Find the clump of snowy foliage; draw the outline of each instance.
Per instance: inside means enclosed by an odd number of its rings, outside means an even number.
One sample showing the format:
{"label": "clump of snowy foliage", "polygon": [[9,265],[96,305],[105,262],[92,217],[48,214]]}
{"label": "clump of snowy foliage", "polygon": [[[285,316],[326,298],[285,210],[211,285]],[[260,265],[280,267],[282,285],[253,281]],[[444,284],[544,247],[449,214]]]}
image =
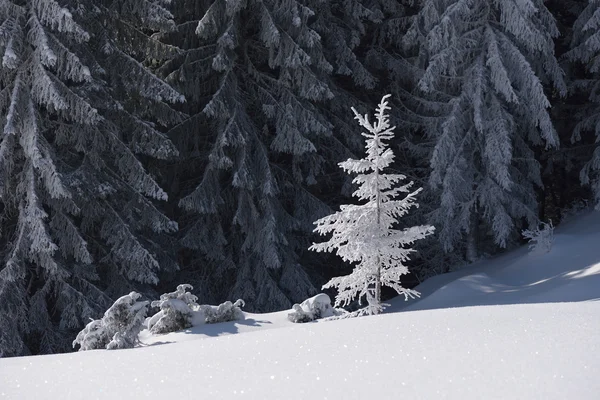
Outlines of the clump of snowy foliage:
{"label": "clump of snowy foliage", "polygon": [[160,300],[152,302],[152,306],[156,307],[160,307],[160,311],[152,317],[147,319],[146,325],[152,334],[160,334],[177,331],[188,328],[194,325],[194,321],[201,321],[205,323],[215,323],[245,319],[244,314],[241,309],[245,304],[244,300],[239,299],[235,302],[227,301],[217,306],[209,305],[198,305],[196,296],[187,291],[193,289],[192,285],[187,284],[177,285],[177,291],[161,295]]}
{"label": "clump of snowy foliage", "polygon": [[[367,132],[362,134],[366,139],[367,157],[359,160],[349,159],[338,164],[347,172],[359,174],[352,181],[360,187],[352,194],[366,204],[342,205],[340,211],[316,221],[317,227],[315,231],[322,235],[332,234],[331,238],[323,243],[315,243],[309,248],[318,252],[334,252],[345,261],[356,264],[352,273],[348,275],[331,279],[323,288],[336,287],[339,291],[336,297],[335,307],[349,304],[358,294],[359,304],[363,296],[367,298],[368,306],[361,314],[376,314],[382,312],[381,295],[381,286],[385,285],[391,287],[407,298],[418,296],[418,292],[402,287],[401,276],[409,272],[405,264],[414,249],[404,247],[433,233],[434,227],[429,225],[417,226],[401,230],[392,228],[398,224],[397,219],[407,213],[410,208],[418,206],[415,199],[421,188],[411,192],[412,182],[400,186],[396,185],[407,177],[400,174],[386,174],[382,172],[394,161],[393,151],[387,147],[387,143],[394,135],[387,112],[390,108],[387,100],[390,95],[385,95],[377,107],[376,120],[373,125],[369,120],[368,115],[361,115],[352,107],[356,119]],[[403,199],[396,199],[401,193],[407,193]]]}
{"label": "clump of snowy foliage", "polygon": [[534,253],[542,253],[549,252],[551,249],[554,241],[553,230],[554,232],[554,227],[550,219],[549,223],[542,222],[541,227],[539,226],[532,230],[527,229],[522,232],[523,237],[529,240],[529,249]]}
{"label": "clump of snowy foliage", "polygon": [[229,301],[222,303],[218,306],[204,305],[199,306],[202,313],[204,313],[206,323],[216,323],[239,320],[245,320],[244,312],[240,309],[245,306],[245,302],[241,299],[239,299],[233,303]]}
{"label": "clump of snowy foliage", "polygon": [[102,319],[98,320],[92,320],[77,336],[73,343],[73,347],[80,345],[80,351],[106,348],[107,349],[115,349],[132,348],[138,341],[138,334],[142,329],[147,310],[148,301],[136,301],[142,296],[138,293],[132,291],[130,294],[120,297],[105,313]]}
{"label": "clump of snowy foliage", "polygon": [[301,323],[313,321],[317,319],[326,318],[340,315],[344,313],[344,310],[339,310],[332,307],[330,298],[326,293],[321,293],[308,299],[307,299],[300,304],[294,304],[292,308],[292,312],[288,314],[288,320],[295,323]]}
{"label": "clump of snowy foliage", "polygon": [[192,285],[186,284],[182,284],[177,286],[176,292],[166,293],[160,296],[160,300],[154,301],[150,304],[154,307],[159,307],[160,311],[147,320],[147,326],[150,331],[155,334],[161,334],[181,330],[192,326],[192,320],[194,309],[198,307],[197,301],[197,297],[187,291],[193,289]]}

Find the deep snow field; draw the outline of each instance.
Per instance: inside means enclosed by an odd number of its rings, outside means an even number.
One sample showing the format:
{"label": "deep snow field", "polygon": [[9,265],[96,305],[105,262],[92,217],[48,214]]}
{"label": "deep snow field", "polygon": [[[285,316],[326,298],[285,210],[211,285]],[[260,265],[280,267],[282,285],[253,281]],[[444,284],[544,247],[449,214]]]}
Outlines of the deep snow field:
{"label": "deep snow field", "polygon": [[288,311],[266,314],[247,314],[244,321],[199,326],[180,332],[157,336],[142,332],[142,348],[110,351],[100,350],[68,354],[0,359],[0,399],[239,399],[600,399],[600,263],[600,212],[588,212],[555,229],[555,244],[549,253],[533,255],[524,247],[490,260],[484,260],[456,272],[429,279],[417,288],[422,294],[421,300],[394,299],[384,315],[293,325],[286,318]]}

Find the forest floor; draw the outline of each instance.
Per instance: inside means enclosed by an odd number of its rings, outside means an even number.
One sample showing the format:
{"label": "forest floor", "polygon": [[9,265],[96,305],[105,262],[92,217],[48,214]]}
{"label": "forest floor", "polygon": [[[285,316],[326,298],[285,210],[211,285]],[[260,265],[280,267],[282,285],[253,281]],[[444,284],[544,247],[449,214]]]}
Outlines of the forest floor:
{"label": "forest floor", "polygon": [[524,247],[495,258],[481,261],[458,271],[429,279],[417,288],[423,295],[419,300],[394,299],[384,315],[295,325],[287,320],[287,311],[265,314],[247,314],[244,321],[199,326],[180,332],[157,336],[141,333],[141,348],[111,351],[100,350],[68,354],[0,359],[0,399],[134,399],[151,398],[272,399],[388,399],[405,398],[428,399],[598,399],[600,395],[600,300],[600,212],[588,212],[555,229],[555,243],[549,253],[533,254]]}

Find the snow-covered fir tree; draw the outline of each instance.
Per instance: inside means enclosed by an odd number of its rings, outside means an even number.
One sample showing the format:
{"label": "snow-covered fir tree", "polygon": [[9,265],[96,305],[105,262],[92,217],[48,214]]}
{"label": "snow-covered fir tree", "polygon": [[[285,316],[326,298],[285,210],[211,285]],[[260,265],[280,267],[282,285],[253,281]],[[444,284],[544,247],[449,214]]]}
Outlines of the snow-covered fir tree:
{"label": "snow-covered fir tree", "polygon": [[145,56],[159,61],[174,52],[173,47],[162,45],[147,35],[148,31],[173,28],[170,14],[157,3],[138,0],[123,2],[104,1],[4,0],[0,2],[0,85],[0,123],[0,197],[2,222],[0,280],[0,351],[5,356],[33,353],[50,353],[67,350],[75,332],[83,326],[86,320],[99,314],[111,304],[111,297],[130,289],[131,282],[156,283],[159,267],[175,268],[175,264],[159,250],[157,234],[176,230],[177,225],[162,214],[151,199],[164,200],[167,196],[138,160],[137,154],[160,158],[172,157],[178,152],[157,127],[178,122],[182,116],[170,110],[168,103],[182,100],[180,95],[153,75],[140,63]]}
{"label": "snow-covered fir tree", "polygon": [[584,155],[578,152],[580,157],[585,157],[585,163],[581,169],[580,178],[582,184],[587,185],[591,188],[596,207],[600,207],[600,148],[598,144],[600,137],[600,97],[599,93],[600,79],[600,1],[594,0],[589,0],[573,25],[572,41],[570,51],[565,54],[570,61],[584,64],[587,75],[573,81],[572,90],[575,94],[583,93],[587,100],[586,104],[579,106],[578,122],[575,126],[571,141],[577,143],[579,147],[586,150]]}
{"label": "snow-covered fir tree", "polygon": [[369,304],[364,313],[375,314],[382,312],[381,289],[382,285],[390,287],[407,298],[415,296],[418,292],[402,287],[401,277],[409,272],[406,264],[413,249],[405,247],[433,233],[435,227],[426,225],[397,230],[398,219],[407,213],[410,208],[417,206],[416,196],[422,189],[411,191],[414,182],[399,185],[406,177],[400,174],[388,174],[383,171],[394,161],[394,154],[386,142],[390,140],[394,134],[387,112],[390,108],[387,100],[390,95],[385,95],[378,106],[374,122],[370,121],[368,115],[361,115],[353,108],[355,118],[366,131],[362,133],[366,140],[367,156],[362,160],[349,159],[338,165],[348,173],[357,174],[353,181],[359,188],[352,194],[366,204],[350,205],[342,205],[339,211],[316,221],[315,231],[322,235],[333,234],[327,242],[313,244],[310,249],[319,252],[334,252],[346,262],[355,263],[352,274],[332,279],[322,287],[338,289],[335,306],[345,306],[357,297],[361,301],[365,296]]}
{"label": "snow-covered fir tree", "polygon": [[554,16],[561,35],[554,40],[556,54],[565,73],[565,80],[569,89],[567,97],[559,97],[555,95],[550,98],[552,105],[550,110],[552,119],[560,140],[560,147],[550,149],[540,153],[538,158],[540,162],[544,187],[542,193],[538,196],[540,221],[551,219],[559,223],[562,219],[583,196],[587,200],[591,191],[589,185],[581,185],[580,173],[585,163],[590,160],[593,149],[594,135],[589,132],[583,135],[583,141],[572,141],[575,126],[586,117],[586,113],[594,108],[593,103],[589,102],[586,94],[573,89],[579,86],[573,82],[585,77],[587,73],[579,62],[569,62],[565,55],[571,48],[574,29],[577,18],[588,4],[586,0],[547,0],[546,5]]}
{"label": "snow-covered fir tree", "polygon": [[[225,298],[245,298],[250,310],[273,310],[285,308],[315,293],[313,285],[300,263],[300,255],[307,247],[313,219],[330,211],[319,192],[327,184],[319,182],[317,178],[332,167],[334,161],[349,157],[353,134],[334,135],[331,121],[350,95],[341,93],[332,81],[332,75],[349,76],[359,85],[372,88],[373,80],[352,51],[360,43],[361,29],[348,29],[370,14],[358,1],[340,2],[302,1],[194,1],[180,0],[174,2],[173,12],[179,25],[173,33],[164,35],[164,40],[182,47],[184,51],[161,69],[171,83],[182,89],[189,103],[185,111],[192,116],[170,132],[184,153],[181,165],[173,171],[174,193],[181,194],[180,206],[190,214],[182,216],[183,245],[195,251],[188,256],[181,279],[193,283],[205,301],[219,301]],[[346,10],[342,3],[353,6]]]}
{"label": "snow-covered fir tree", "polygon": [[[372,6],[379,18],[367,27],[370,41],[364,44],[365,50],[364,59],[367,66],[379,79],[382,87],[376,89],[385,90],[392,95],[392,101],[401,102],[406,101],[407,92],[414,83],[417,68],[411,62],[411,56],[413,52],[408,51],[404,45],[404,38],[414,17],[414,0],[376,0]],[[395,107],[391,112],[403,116],[403,120],[410,120],[409,115],[404,115],[402,107]]]}
{"label": "snow-covered fir tree", "polygon": [[[418,139],[428,123],[428,119],[437,115],[442,111],[443,105],[428,100],[415,91],[421,72],[415,61],[418,55],[418,48],[406,45],[405,36],[416,16],[418,2],[411,0],[379,0],[374,2],[381,16],[381,20],[368,26],[368,36],[370,40],[363,45],[365,49],[364,59],[367,66],[378,79],[379,84],[375,89],[375,93],[391,93],[391,117],[397,122],[400,134],[395,136],[390,142],[390,147],[395,150],[397,168],[418,186],[424,189],[419,195],[420,207],[405,217],[406,225],[417,224],[427,219],[436,206],[438,195],[428,184],[430,151],[426,146],[422,147]],[[437,236],[433,235],[415,244],[416,253],[412,260],[411,272],[419,281],[434,275],[445,272],[452,266],[462,262],[463,258],[459,252],[445,253]],[[428,118],[424,118],[423,110],[427,110]]]}
{"label": "snow-covered fir tree", "polygon": [[550,103],[544,89],[552,87],[562,96],[566,90],[562,72],[555,57],[553,39],[559,34],[554,19],[542,0],[520,1],[424,0],[408,34],[404,39],[407,44],[416,44],[419,52],[418,65],[423,71],[418,81],[418,90],[423,99],[420,110],[425,133],[420,152],[430,160],[429,182],[439,200],[429,218],[439,229],[439,237],[446,251],[463,251],[469,261],[477,258],[483,244],[477,242],[489,232],[496,246],[505,247],[511,238],[517,238],[523,218],[532,226],[538,223],[536,189],[541,186],[540,168],[534,151],[558,145],[558,138],[549,115]]}

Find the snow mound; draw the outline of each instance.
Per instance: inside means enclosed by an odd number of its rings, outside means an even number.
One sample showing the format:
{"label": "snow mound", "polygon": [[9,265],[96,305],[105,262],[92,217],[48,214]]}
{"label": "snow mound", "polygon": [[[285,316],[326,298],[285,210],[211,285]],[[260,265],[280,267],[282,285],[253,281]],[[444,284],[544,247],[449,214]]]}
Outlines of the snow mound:
{"label": "snow mound", "polygon": [[292,312],[288,314],[288,318],[291,322],[298,323],[308,322],[323,318],[331,317],[338,314],[332,306],[330,297],[324,293],[320,293],[304,301],[300,304],[294,304],[292,308]]}

